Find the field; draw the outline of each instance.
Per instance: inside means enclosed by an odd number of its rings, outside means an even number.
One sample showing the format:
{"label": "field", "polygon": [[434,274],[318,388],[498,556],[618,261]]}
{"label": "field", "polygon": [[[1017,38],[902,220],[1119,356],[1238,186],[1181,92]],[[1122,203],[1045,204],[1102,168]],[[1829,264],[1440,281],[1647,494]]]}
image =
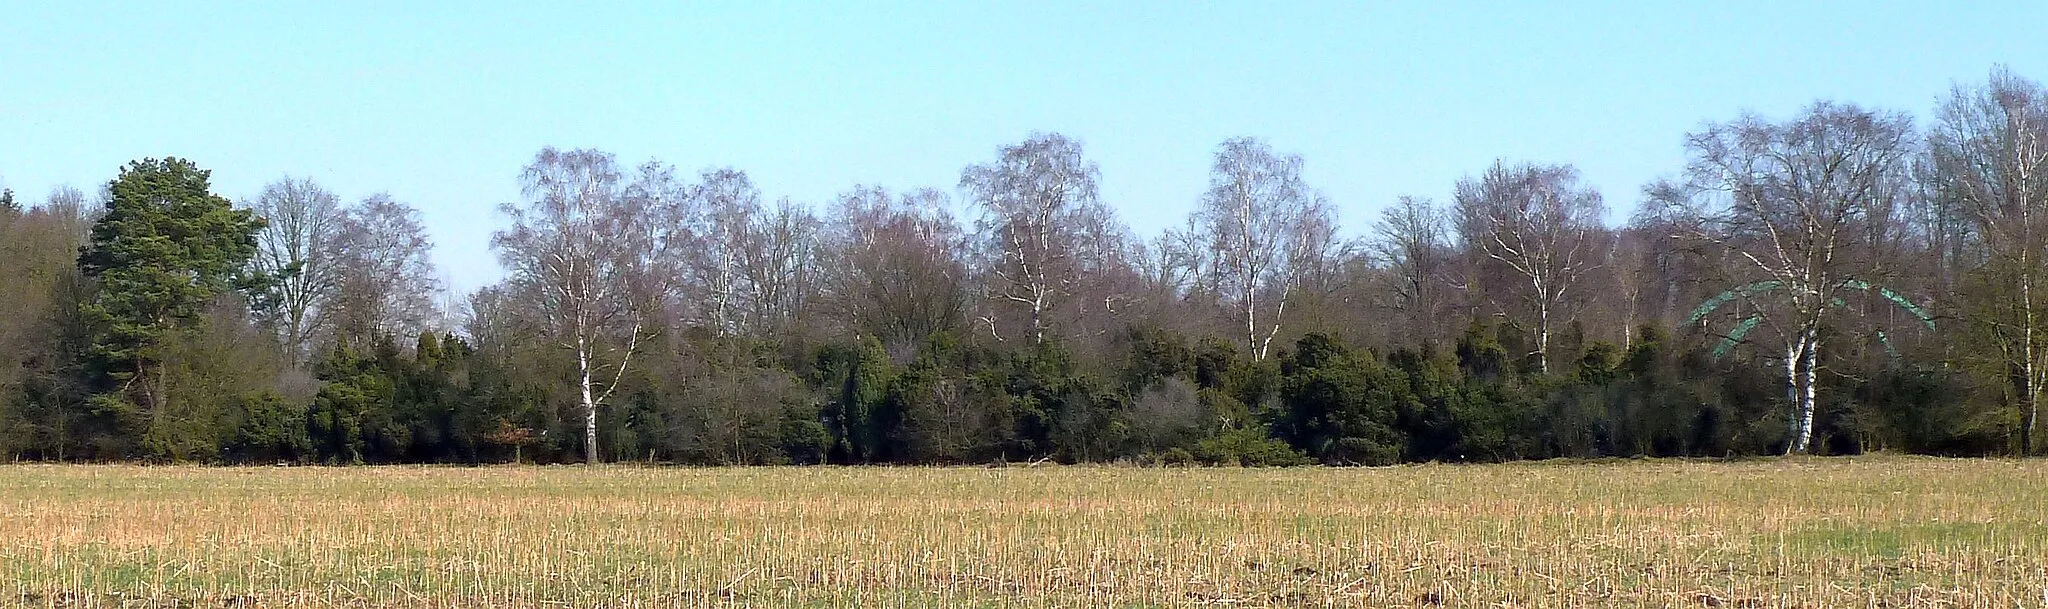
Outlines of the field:
{"label": "field", "polygon": [[2042,607],[2048,590],[2048,462],[1882,458],[1718,462],[1634,461],[1349,469],[1148,469],[1107,467],[698,469],[621,467],[355,468],[223,468],[112,466],[0,466],[0,606],[527,606],[531,607],[839,606],[1836,607]]}

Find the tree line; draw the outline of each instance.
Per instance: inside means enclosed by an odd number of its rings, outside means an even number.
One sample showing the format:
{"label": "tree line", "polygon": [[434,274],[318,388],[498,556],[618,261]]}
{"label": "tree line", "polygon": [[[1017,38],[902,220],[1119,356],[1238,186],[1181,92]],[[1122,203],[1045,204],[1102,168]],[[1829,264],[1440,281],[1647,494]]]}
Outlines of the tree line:
{"label": "tree line", "polygon": [[311,179],[284,177],[239,203],[213,192],[208,171],[178,157],[130,162],[94,196],[62,187],[35,206],[0,196],[0,454],[12,459],[339,463],[636,461],[698,464],[1112,462],[1273,465],[1892,451],[1968,455],[2041,453],[2039,407],[2048,369],[2048,276],[2048,92],[2004,70],[1951,90],[1923,129],[1903,113],[1823,100],[1785,118],[1749,115],[1707,124],[1684,137],[1686,165],[1642,188],[1625,223],[1609,226],[1609,204],[1570,165],[1499,161],[1458,181],[1448,202],[1402,196],[1358,237],[1339,231],[1331,202],[1301,176],[1305,160],[1250,137],[1217,145],[1207,188],[1182,227],[1136,236],[1098,194],[1099,171],[1077,139],[1039,132],[963,169],[953,189],[856,186],[820,205],[767,199],[741,169],[713,168],[689,175],[656,160],[629,167],[602,150],[543,148],[517,176],[521,190],[491,242],[506,279],[455,299],[444,297],[415,208],[382,193],[348,203]]}

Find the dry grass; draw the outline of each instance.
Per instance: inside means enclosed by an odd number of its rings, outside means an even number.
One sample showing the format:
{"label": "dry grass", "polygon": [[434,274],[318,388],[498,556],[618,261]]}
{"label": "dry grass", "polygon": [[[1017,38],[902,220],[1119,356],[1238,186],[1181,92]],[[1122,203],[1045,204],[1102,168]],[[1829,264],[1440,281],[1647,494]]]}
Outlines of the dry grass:
{"label": "dry grass", "polygon": [[1343,469],[917,468],[216,468],[111,466],[15,466],[0,468],[0,606],[200,606],[1296,606],[2041,607],[2048,600],[2048,462],[1884,458],[1719,463],[1633,462]]}

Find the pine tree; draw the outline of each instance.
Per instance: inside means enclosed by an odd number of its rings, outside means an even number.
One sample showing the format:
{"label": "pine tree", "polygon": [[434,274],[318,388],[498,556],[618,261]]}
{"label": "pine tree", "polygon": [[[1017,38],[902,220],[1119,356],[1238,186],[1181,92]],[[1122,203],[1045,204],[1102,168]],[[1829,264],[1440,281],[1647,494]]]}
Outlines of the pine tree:
{"label": "pine tree", "polygon": [[183,159],[169,158],[131,162],[110,185],[106,214],[92,227],[89,242],[78,259],[79,268],[98,287],[92,299],[81,308],[94,329],[88,351],[98,372],[94,410],[112,418],[116,435],[128,435],[153,427],[152,415],[162,410],[168,398],[163,381],[164,348],[172,334],[196,326],[206,305],[218,295],[257,284],[243,272],[256,247],[256,233],[264,223],[247,210],[234,209],[229,200],[210,191],[210,173]]}

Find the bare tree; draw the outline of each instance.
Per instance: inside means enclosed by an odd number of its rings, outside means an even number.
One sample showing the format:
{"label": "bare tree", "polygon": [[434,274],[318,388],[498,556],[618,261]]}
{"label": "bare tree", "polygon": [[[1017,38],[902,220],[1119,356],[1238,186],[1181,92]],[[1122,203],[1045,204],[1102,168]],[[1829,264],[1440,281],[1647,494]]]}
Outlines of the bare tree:
{"label": "bare tree", "polygon": [[782,332],[804,307],[806,297],[810,294],[814,275],[812,271],[821,224],[815,215],[804,206],[783,198],[773,208],[754,215],[743,235],[741,258],[746,286],[747,324],[754,333],[766,335]]}
{"label": "bare tree", "polygon": [[341,281],[340,265],[336,264],[337,239],[343,230],[344,214],[337,197],[310,179],[286,177],[269,184],[249,206],[269,222],[258,235],[258,251],[252,262],[256,271],[276,279],[264,303],[269,324],[274,327],[294,366],[301,365],[314,347],[312,341],[326,330],[325,310]]}
{"label": "bare tree", "polygon": [[[1081,279],[1075,256],[1077,219],[1100,212],[1097,185],[1100,170],[1083,156],[1081,143],[1061,135],[1039,133],[1018,144],[1003,147],[994,163],[967,167],[959,184],[982,214],[977,224],[988,276],[985,288],[990,301],[1023,309],[1034,342],[1042,342],[1053,325],[1053,312],[1065,304]],[[981,319],[994,337],[1003,338],[997,315],[992,312]]]}
{"label": "bare tree", "polygon": [[1183,226],[1165,230],[1142,243],[1133,244],[1130,265],[1132,275],[1129,302],[1124,305],[1125,317],[1135,322],[1187,335],[1206,335],[1220,330],[1233,334],[1231,316],[1222,308],[1215,253],[1207,236],[1192,214]]}
{"label": "bare tree", "polygon": [[1645,307],[1645,299],[1660,279],[1656,263],[1655,236],[1642,227],[1636,226],[1623,229],[1615,233],[1604,253],[1605,260],[1602,264],[1611,270],[1609,277],[1613,296],[1609,301],[1620,322],[1622,335],[1621,347],[1625,350],[1633,345],[1636,329]]}
{"label": "bare tree", "polygon": [[658,202],[629,196],[611,154],[585,149],[565,151],[543,148],[522,174],[524,202],[501,206],[513,226],[494,235],[493,244],[510,273],[507,286],[545,319],[544,334],[575,356],[578,395],[585,417],[585,459],[592,464],[598,462],[597,409],[616,391],[641,340],[649,333],[649,311],[666,295],[659,255],[673,237]]}
{"label": "bare tree", "polygon": [[1508,165],[1498,162],[1480,178],[1460,181],[1454,202],[1458,232],[1468,250],[1486,258],[1521,287],[1512,291],[1534,318],[1535,355],[1541,372],[1551,371],[1551,341],[1555,328],[1572,314],[1571,301],[1588,270],[1600,264],[1603,206],[1598,193],[1578,185],[1576,170],[1569,166]]}
{"label": "bare tree", "polygon": [[1822,102],[1792,121],[1777,125],[1751,115],[1688,136],[1688,182],[1682,186],[1666,184],[1651,187],[1650,196],[1684,204],[1693,236],[1729,260],[1721,267],[1734,274],[1735,287],[1700,306],[1688,321],[1697,321],[1724,302],[1740,302],[1756,314],[1741,321],[1726,338],[1732,345],[1760,324],[1776,334],[1782,346],[1788,399],[1794,408],[1786,453],[1808,452],[1813,431],[1821,333],[1829,312],[1857,293],[1876,291],[1904,307],[1911,304],[1869,282],[1884,273],[1881,259],[1868,254],[1873,231],[1896,225],[1895,206],[1908,179],[1906,160],[1913,149],[1910,120],[1902,115]]}
{"label": "bare tree", "polygon": [[747,292],[746,258],[750,234],[761,211],[760,194],[744,171],[723,168],[702,171],[700,183],[691,188],[689,217],[695,242],[689,267],[692,285],[702,296],[699,318],[720,336],[736,334],[741,330]]}
{"label": "bare tree", "polygon": [[485,286],[468,294],[461,303],[462,315],[462,333],[472,345],[485,346],[513,345],[522,334],[517,327],[522,320],[515,310],[516,306],[503,286]]}
{"label": "bare tree", "polygon": [[1328,202],[1301,180],[1302,159],[1295,155],[1276,155],[1266,143],[1252,138],[1233,138],[1220,145],[1214,157],[1209,188],[1202,198],[1194,218],[1209,245],[1220,291],[1242,321],[1244,345],[1255,360],[1265,359],[1302,274],[1322,264],[1334,245],[1334,222]]}
{"label": "bare tree", "polygon": [[1141,246],[1109,206],[1093,205],[1079,208],[1072,218],[1074,288],[1069,292],[1077,305],[1057,317],[1058,321],[1069,326],[1070,334],[1091,339],[1103,338],[1124,325],[1123,313],[1139,298]]}
{"label": "bare tree", "polygon": [[330,258],[336,263],[332,302],[334,323],[344,336],[366,337],[381,336],[407,337],[440,323],[436,299],[442,289],[431,259],[432,244],[420,222],[417,210],[380,192],[345,210]]}
{"label": "bare tree", "polygon": [[0,278],[0,349],[0,449],[12,454],[31,449],[62,459],[65,455],[67,427],[77,416],[55,408],[19,410],[27,386],[57,384],[65,373],[66,319],[87,286],[74,261],[91,221],[86,213],[81,192],[65,186],[54,190],[41,206],[24,209],[10,201],[0,201]]}
{"label": "bare tree", "polygon": [[[637,271],[624,278],[631,286],[627,292],[643,298],[643,325],[673,325],[690,322],[704,294],[693,289],[704,246],[701,231],[702,213],[694,186],[679,176],[674,167],[654,159],[640,165],[634,179],[623,188],[624,205],[633,209],[633,221],[622,226],[622,235],[634,248]],[[658,309],[667,316],[652,315]]]}
{"label": "bare tree", "polygon": [[897,196],[881,188],[859,187],[838,197],[823,235],[821,291],[829,309],[853,334],[874,336],[893,352],[900,353],[938,331],[958,328],[964,323],[967,282],[964,255],[967,237],[949,212],[946,194],[930,188]]}
{"label": "bare tree", "polygon": [[1937,121],[1928,137],[1934,200],[1954,206],[1980,251],[1983,259],[1962,262],[1976,267],[1980,280],[1967,285],[1975,305],[1966,312],[1967,317],[1991,339],[2022,414],[2021,441],[2023,453],[2035,451],[2033,432],[2038,427],[2041,394],[2048,381],[2048,309],[2048,299],[2039,293],[2048,277],[2048,93],[2039,85],[2000,69],[1983,86],[1956,87],[1939,111]]}
{"label": "bare tree", "polygon": [[1180,228],[1169,228],[1149,240],[1140,251],[1138,265],[1147,285],[1160,297],[1178,300],[1199,293],[1213,293],[1213,266],[1210,262],[1212,254],[1202,241],[1201,230],[1191,218],[1187,226]]}
{"label": "bare tree", "polygon": [[1404,196],[1383,211],[1381,219],[1374,227],[1373,253],[1393,278],[1394,308],[1402,314],[1402,335],[1416,338],[1435,339],[1442,326],[1440,315],[1443,266],[1448,262],[1451,249],[1448,239],[1448,228],[1444,213],[1426,198]]}

